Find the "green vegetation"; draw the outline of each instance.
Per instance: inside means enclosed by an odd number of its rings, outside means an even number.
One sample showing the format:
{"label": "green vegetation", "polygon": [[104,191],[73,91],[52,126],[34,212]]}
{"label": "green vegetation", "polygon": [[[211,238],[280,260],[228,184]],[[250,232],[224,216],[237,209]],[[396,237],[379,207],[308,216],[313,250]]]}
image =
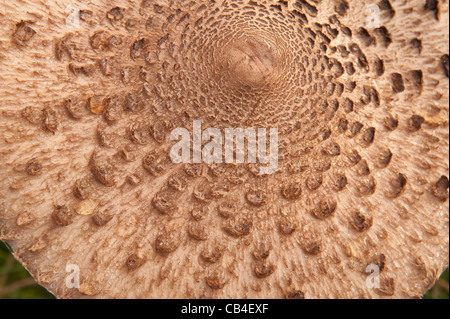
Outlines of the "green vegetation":
{"label": "green vegetation", "polygon": [[447,269],[442,275],[439,280],[432,289],[430,289],[424,297],[426,299],[449,299],[449,269]]}
{"label": "green vegetation", "polygon": [[[36,284],[27,271],[14,259],[6,245],[0,241],[0,299],[50,299],[55,297],[42,287]],[[449,299],[449,271],[447,269],[435,286],[425,295],[425,299]]]}
{"label": "green vegetation", "polygon": [[18,263],[10,253],[8,247],[4,243],[0,241],[0,299],[50,299],[55,297],[47,291],[47,290],[35,283],[28,272]]}

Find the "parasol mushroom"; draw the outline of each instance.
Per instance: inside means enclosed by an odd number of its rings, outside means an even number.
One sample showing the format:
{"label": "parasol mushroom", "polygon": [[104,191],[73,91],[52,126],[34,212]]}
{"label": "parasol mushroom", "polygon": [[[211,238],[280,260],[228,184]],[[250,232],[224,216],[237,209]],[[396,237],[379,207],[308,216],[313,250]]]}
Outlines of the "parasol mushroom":
{"label": "parasol mushroom", "polygon": [[[422,296],[448,265],[449,109],[448,1],[428,0],[328,1],[163,1],[62,1],[14,0],[0,4],[0,177],[0,236],[36,280],[59,298],[408,298]],[[198,120],[204,129],[249,128],[278,128],[278,162],[274,174],[260,174],[262,163],[174,163],[169,155],[175,143],[170,134],[179,127],[191,133]]]}

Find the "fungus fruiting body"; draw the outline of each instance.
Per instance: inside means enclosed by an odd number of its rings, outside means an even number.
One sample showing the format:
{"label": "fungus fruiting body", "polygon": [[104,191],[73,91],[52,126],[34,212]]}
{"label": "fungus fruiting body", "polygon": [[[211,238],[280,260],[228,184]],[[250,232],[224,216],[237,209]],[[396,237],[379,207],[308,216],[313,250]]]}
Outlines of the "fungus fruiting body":
{"label": "fungus fruiting body", "polygon": [[[344,0],[252,1],[185,1],[181,0],[55,1],[24,0],[3,2],[0,6],[0,172],[0,236],[37,281],[60,298],[411,298],[423,295],[448,265],[449,110],[448,1],[348,1]],[[175,163],[171,160],[172,132],[180,128],[192,132],[197,121],[210,130],[203,140],[190,139],[203,151],[211,134],[229,129],[277,129],[277,167],[271,174],[261,174],[262,162],[235,163],[194,161]],[[265,150],[274,155],[268,136]],[[80,280],[69,285],[68,276]]]}

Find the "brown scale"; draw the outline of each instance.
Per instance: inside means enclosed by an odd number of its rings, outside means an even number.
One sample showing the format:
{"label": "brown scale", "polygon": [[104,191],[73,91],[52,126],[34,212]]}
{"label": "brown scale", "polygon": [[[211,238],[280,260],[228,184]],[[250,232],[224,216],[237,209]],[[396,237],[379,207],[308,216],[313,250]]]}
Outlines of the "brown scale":
{"label": "brown scale", "polygon": [[[442,227],[448,205],[448,161],[443,159],[448,145],[448,120],[438,118],[448,111],[448,52],[428,35],[438,31],[444,39],[446,13],[441,1],[377,1],[381,25],[369,28],[365,3],[340,1],[143,1],[133,5],[121,0],[113,4],[83,5],[79,14],[81,29],[59,29],[60,15],[52,16],[53,32],[40,12],[31,18],[13,11],[8,21],[11,44],[0,56],[11,64],[11,56],[23,56],[21,77],[15,65],[11,67],[19,103],[17,129],[0,116],[6,146],[0,145],[6,171],[17,172],[0,191],[8,196],[0,200],[0,225],[12,238],[16,231],[11,221],[32,232],[33,243],[17,240],[17,252],[29,247],[23,260],[34,267],[41,261],[36,253],[56,246],[55,260],[66,260],[59,246],[45,242],[55,236],[52,229],[84,230],[72,255],[95,252],[99,281],[109,282],[108,273],[130,279],[137,286],[111,292],[81,288],[70,294],[115,297],[137,294],[142,297],[285,297],[291,299],[331,296],[346,297],[400,297],[422,293],[429,283],[417,283],[393,270],[391,260],[407,261],[428,281],[432,266],[401,247],[391,247],[398,230],[383,222],[395,213],[421,223],[416,230],[406,223],[401,226],[419,250],[435,252],[426,236],[439,238],[449,233]],[[278,128],[278,170],[272,175],[260,176],[260,164],[173,164],[169,157],[171,130],[182,127],[191,132],[193,120],[202,120],[202,128]],[[382,270],[380,287],[373,289],[361,286],[360,265],[375,264]],[[47,59],[53,61],[38,81],[29,81],[32,91],[19,82],[30,76],[27,70]],[[36,197],[36,216],[17,219],[10,205],[28,213],[26,197]],[[93,216],[76,215],[76,207],[89,199],[100,206]],[[29,53],[39,46],[49,46],[46,58],[31,64]],[[149,270],[142,282],[156,288],[148,291],[133,274]],[[402,21],[414,21],[409,37],[401,32]],[[114,266],[106,246],[118,252],[120,267]],[[55,279],[49,283],[44,286],[58,287],[62,297],[69,295]],[[44,263],[34,274],[59,271]],[[40,191],[28,190],[26,184],[42,184]],[[2,90],[9,104],[15,105],[6,89]],[[427,168],[427,177],[419,176],[417,169]],[[51,216],[51,227],[45,225],[43,217]],[[0,79],[10,71],[0,66]],[[21,145],[29,135],[35,143]],[[57,75],[58,82],[47,74],[49,69]],[[342,282],[344,286],[337,290],[331,283]],[[410,62],[393,63],[393,57]],[[83,236],[90,237],[89,245],[83,242]],[[439,248],[440,257],[449,252]],[[45,82],[49,89],[38,86]]]}

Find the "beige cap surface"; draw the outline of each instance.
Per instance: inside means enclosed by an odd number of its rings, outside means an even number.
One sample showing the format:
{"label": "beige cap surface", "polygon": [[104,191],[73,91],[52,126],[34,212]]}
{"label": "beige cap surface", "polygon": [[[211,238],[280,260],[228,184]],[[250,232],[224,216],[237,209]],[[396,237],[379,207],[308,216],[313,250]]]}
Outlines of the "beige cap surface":
{"label": "beige cap surface", "polygon": [[[449,104],[449,22],[448,1],[347,1],[343,0],[305,1],[139,1],[13,0],[0,3],[0,235],[36,280],[59,298],[407,298],[423,296],[448,265],[449,241]],[[202,120],[202,128],[278,128],[279,166],[274,174],[258,175],[259,164],[175,164],[169,157],[172,129],[185,128],[191,133],[195,120]]]}

